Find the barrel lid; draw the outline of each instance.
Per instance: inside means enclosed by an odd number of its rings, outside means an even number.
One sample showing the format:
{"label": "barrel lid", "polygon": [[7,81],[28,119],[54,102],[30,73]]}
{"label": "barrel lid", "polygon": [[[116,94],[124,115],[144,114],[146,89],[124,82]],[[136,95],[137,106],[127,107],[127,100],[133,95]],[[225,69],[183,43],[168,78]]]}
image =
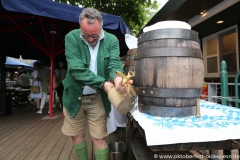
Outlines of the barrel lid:
{"label": "barrel lid", "polygon": [[173,28],[167,28],[165,29],[158,29],[146,32],[141,34],[138,38],[138,45],[144,42],[153,40],[162,39],[182,39],[191,40],[199,42],[199,40],[198,33],[195,31],[187,29]]}
{"label": "barrel lid", "polygon": [[191,30],[191,26],[187,23],[182,21],[172,20],[168,20],[170,21],[164,21],[158,22],[150,26],[145,27],[143,30],[144,33],[150,31],[158,29],[174,28],[184,29],[188,29]]}

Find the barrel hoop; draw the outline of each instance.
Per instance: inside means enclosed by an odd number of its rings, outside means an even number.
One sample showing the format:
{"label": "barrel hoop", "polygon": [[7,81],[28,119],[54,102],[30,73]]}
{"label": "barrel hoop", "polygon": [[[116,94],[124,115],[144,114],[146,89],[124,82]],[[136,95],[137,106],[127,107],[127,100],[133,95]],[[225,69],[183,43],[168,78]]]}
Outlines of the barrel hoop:
{"label": "barrel hoop", "polygon": [[186,48],[150,48],[142,50],[140,52],[139,51],[135,57],[135,59],[149,58],[154,57],[193,57],[202,59],[202,53],[200,49]]}
{"label": "barrel hoop", "polygon": [[140,112],[149,114],[154,116],[171,117],[181,117],[194,116],[196,113],[196,106],[174,107],[155,106],[153,106],[141,104],[141,105],[138,106]]}
{"label": "barrel hoop", "polygon": [[143,87],[135,87],[135,89],[137,93],[137,95],[142,96],[153,97],[170,98],[194,98],[199,97],[199,96],[201,92],[201,88],[198,89],[194,88],[180,88],[182,89],[176,88],[161,88]]}
{"label": "barrel hoop", "polygon": [[136,54],[137,50],[137,48],[133,49],[129,49],[127,53],[128,57],[130,55],[132,55]]}
{"label": "barrel hoop", "polygon": [[138,37],[138,45],[144,42],[152,40],[163,39],[172,39],[170,38],[179,39],[187,39],[192,40],[198,42],[199,42],[199,40],[198,33],[195,31],[186,29],[168,28],[166,29],[159,29],[143,33]]}

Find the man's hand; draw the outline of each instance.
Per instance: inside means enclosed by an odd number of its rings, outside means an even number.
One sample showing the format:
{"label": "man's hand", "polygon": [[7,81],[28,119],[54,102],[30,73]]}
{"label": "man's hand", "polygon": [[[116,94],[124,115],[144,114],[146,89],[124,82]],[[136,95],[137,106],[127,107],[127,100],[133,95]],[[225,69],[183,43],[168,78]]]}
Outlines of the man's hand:
{"label": "man's hand", "polygon": [[108,94],[112,87],[114,87],[113,83],[109,82],[105,82],[103,86],[103,90]]}
{"label": "man's hand", "polygon": [[[130,89],[127,84],[122,84],[122,78],[120,75],[119,77],[117,77],[114,79],[114,83],[116,88],[118,92],[122,94],[125,93],[129,94],[130,96]],[[129,80],[129,84],[132,84],[133,82],[133,80]]]}

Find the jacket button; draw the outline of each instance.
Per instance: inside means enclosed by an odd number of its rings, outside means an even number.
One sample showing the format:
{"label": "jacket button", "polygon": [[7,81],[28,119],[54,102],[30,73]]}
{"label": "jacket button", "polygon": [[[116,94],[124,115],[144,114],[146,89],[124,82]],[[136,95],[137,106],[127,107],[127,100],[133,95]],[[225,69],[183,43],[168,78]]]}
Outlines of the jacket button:
{"label": "jacket button", "polygon": [[78,100],[81,100],[81,97],[78,97]]}

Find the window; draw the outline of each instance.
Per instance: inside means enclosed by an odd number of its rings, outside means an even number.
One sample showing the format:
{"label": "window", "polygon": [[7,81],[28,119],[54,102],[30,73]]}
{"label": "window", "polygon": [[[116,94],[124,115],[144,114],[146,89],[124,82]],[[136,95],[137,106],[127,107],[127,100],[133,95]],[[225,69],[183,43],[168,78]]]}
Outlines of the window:
{"label": "window", "polygon": [[217,52],[218,54],[217,43],[217,38],[211,38],[213,39],[209,39],[207,42],[207,53],[206,51],[207,57],[207,72],[210,73],[217,73],[218,71],[218,67],[217,62],[218,56]]}
{"label": "window", "polygon": [[237,43],[238,44],[237,38],[238,40],[237,33],[237,26],[234,26],[214,34],[207,37],[203,38],[203,55],[205,71],[205,76],[203,77],[220,77],[220,69],[222,60],[226,60],[227,66],[228,75],[234,77],[239,68],[238,53]]}
{"label": "window", "polygon": [[220,61],[225,60],[227,64],[227,68],[228,74],[235,74],[237,72],[236,51],[236,30],[234,29],[226,33],[222,34],[221,33],[219,37],[220,41],[219,40],[220,44]]}

